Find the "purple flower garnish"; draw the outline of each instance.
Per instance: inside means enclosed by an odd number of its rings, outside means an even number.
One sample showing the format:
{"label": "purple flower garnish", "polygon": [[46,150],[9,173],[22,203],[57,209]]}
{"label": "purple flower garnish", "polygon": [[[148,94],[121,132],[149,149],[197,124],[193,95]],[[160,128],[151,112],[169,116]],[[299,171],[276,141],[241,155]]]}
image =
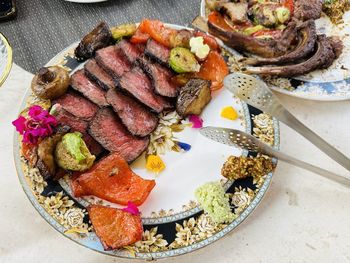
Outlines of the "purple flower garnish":
{"label": "purple flower garnish", "polygon": [[57,121],[54,116],[50,115],[48,111],[37,105],[34,105],[29,108],[28,114],[28,118],[21,116],[11,123],[16,127],[16,129],[23,137],[23,143],[35,144],[39,143],[38,142],[39,138],[43,138],[49,136],[53,133],[53,127],[57,126]]}
{"label": "purple flower garnish", "polygon": [[124,211],[129,213],[133,215],[139,215],[140,213],[140,212],[137,206],[133,203],[129,201],[128,204],[128,206],[127,207],[122,209]]}
{"label": "purple flower garnish", "polygon": [[192,124],[192,128],[202,128],[203,126],[203,120],[199,117],[201,116],[195,115],[190,115],[189,118],[189,120]]}

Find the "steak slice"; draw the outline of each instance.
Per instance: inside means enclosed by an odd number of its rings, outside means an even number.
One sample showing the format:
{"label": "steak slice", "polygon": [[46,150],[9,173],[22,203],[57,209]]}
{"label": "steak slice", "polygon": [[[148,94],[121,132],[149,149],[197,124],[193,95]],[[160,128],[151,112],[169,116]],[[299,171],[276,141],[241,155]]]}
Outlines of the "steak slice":
{"label": "steak slice", "polygon": [[97,49],[99,49],[109,45],[112,40],[112,35],[108,25],[104,22],[100,22],[93,30],[82,39],[78,46],[75,50],[75,56],[79,59],[86,59],[92,57]]}
{"label": "steak slice", "polygon": [[67,111],[59,104],[55,104],[54,107],[54,112],[53,114],[56,118],[59,124],[66,125],[70,127],[72,132],[77,131],[81,133],[82,133],[84,142],[85,142],[91,154],[93,154],[97,156],[104,151],[101,145],[90,136],[87,132],[88,126],[88,122],[85,121],[73,115]]}
{"label": "steak slice", "polygon": [[114,90],[109,90],[106,97],[108,101],[123,123],[132,134],[134,135],[143,137],[148,135],[157,127],[158,123],[158,119],[156,115],[150,111],[150,110],[134,99],[121,93],[120,91]]}
{"label": "steak slice", "polygon": [[133,64],[136,60],[139,57],[143,54],[143,50],[139,48],[138,47],[137,45],[133,45],[133,44],[126,40],[122,40],[117,44],[117,48],[121,48],[120,49],[131,64]]}
{"label": "steak slice", "polygon": [[294,8],[294,17],[295,17],[299,20],[306,21],[311,19],[315,20],[321,17],[322,7],[322,0],[295,0],[294,3],[295,7]]}
{"label": "steak slice", "polygon": [[149,39],[147,42],[145,51],[145,55],[158,62],[163,65],[168,67],[169,65],[168,63],[170,55],[170,49],[163,45],[159,43],[152,39]]}
{"label": "steak slice", "polygon": [[113,45],[112,45],[97,51],[95,59],[99,66],[100,66],[112,77],[115,82],[119,81],[118,80],[123,74],[131,69],[130,63],[129,62],[123,53],[120,49]]}
{"label": "steak slice", "polygon": [[141,57],[141,58],[137,60],[141,67],[144,71],[149,77],[152,81],[153,86],[156,93],[163,96],[168,97],[176,97],[178,93],[179,89],[179,87],[175,85],[176,84],[171,81],[171,79],[174,75],[171,70],[160,65],[161,64],[151,62],[144,57]]}
{"label": "steak slice", "polygon": [[101,108],[97,113],[90,123],[89,126],[89,132],[92,137],[97,141],[106,149],[111,152],[115,152],[122,156],[126,161],[131,162],[137,158],[147,147],[149,143],[149,137],[140,138],[136,137],[129,133],[121,122],[114,113],[112,109],[108,108]]}
{"label": "steak slice", "polygon": [[296,64],[291,65],[279,66],[251,67],[246,69],[246,72],[254,74],[269,75],[284,77],[288,77],[295,76],[308,73],[316,69],[327,68],[332,64],[336,57],[333,48],[332,43],[332,39],[328,38],[324,35],[318,35],[316,43],[316,51],[314,55],[306,61]]}
{"label": "steak slice", "polygon": [[115,84],[113,80],[108,73],[101,68],[97,63],[95,59],[90,59],[84,66],[85,73],[89,79],[97,83],[102,89],[107,90],[115,88]]}
{"label": "steak slice", "polygon": [[108,104],[106,100],[105,95],[106,92],[104,91],[98,86],[90,80],[88,78],[84,73],[84,70],[77,70],[71,77],[71,83],[70,83],[73,88],[81,93],[87,98],[89,99],[96,104],[100,106],[107,106]]}
{"label": "steak slice", "polygon": [[132,95],[141,102],[150,108],[158,113],[162,111],[167,108],[171,108],[173,106],[165,98],[155,94],[152,88],[151,82],[149,79],[142,71],[139,67],[134,67],[132,70],[124,74],[120,80],[119,85],[122,89],[126,91]]}
{"label": "steak slice", "polygon": [[82,96],[75,92],[71,91],[70,91],[61,96],[52,103],[61,105],[63,109],[75,116],[82,119],[86,120],[90,120],[96,113],[98,109],[98,106]]}
{"label": "steak slice", "polygon": [[248,65],[264,65],[273,64],[277,65],[291,63],[289,62],[297,61],[309,55],[313,51],[317,37],[315,24],[314,20],[310,20],[302,23],[298,32],[300,36],[299,42],[295,49],[290,52],[280,56],[271,58],[245,58],[240,61]]}

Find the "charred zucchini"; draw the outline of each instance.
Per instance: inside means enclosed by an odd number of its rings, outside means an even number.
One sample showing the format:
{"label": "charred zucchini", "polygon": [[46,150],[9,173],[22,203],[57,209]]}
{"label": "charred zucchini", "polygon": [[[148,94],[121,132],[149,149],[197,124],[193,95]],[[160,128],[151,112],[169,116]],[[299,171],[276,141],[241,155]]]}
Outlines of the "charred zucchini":
{"label": "charred zucchini", "polygon": [[211,82],[207,80],[197,79],[191,79],[180,91],[180,93],[177,99],[176,105],[176,109],[179,115],[184,117],[191,114],[199,115],[207,104],[208,104],[211,99],[211,92],[210,90]]}
{"label": "charred zucchini", "polygon": [[124,37],[130,37],[135,33],[137,28],[135,24],[131,24],[131,23],[129,24],[122,24],[118,26],[114,27],[111,28],[111,31],[113,39],[117,41],[123,38]]}

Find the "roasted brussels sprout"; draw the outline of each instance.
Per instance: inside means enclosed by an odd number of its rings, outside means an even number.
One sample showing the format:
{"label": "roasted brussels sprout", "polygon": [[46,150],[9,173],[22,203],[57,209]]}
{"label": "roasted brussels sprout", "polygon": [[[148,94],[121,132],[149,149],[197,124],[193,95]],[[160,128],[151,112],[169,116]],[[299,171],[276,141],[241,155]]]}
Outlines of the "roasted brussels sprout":
{"label": "roasted brussels sprout", "polygon": [[131,23],[127,24],[122,24],[118,26],[114,27],[111,28],[111,30],[112,36],[114,40],[119,40],[124,37],[130,37],[136,32],[137,26],[134,24]]}
{"label": "roasted brussels sprout", "polygon": [[67,71],[61,67],[57,66],[51,66],[49,67],[42,67],[39,71],[34,77],[31,84],[31,88],[34,94],[38,97],[42,99],[54,99],[59,97],[64,94],[67,90],[69,85],[70,79],[69,75]]}
{"label": "roasted brussels sprout", "polygon": [[181,47],[176,47],[171,50],[170,54],[169,63],[171,67],[175,72],[179,73],[194,72],[198,72],[200,68],[200,66],[195,56],[189,49]]}
{"label": "roasted brussels sprout", "polygon": [[278,7],[277,9],[276,7],[276,11],[275,9],[277,19],[280,24],[284,24],[286,22],[290,19],[290,12],[288,8],[282,7]]}

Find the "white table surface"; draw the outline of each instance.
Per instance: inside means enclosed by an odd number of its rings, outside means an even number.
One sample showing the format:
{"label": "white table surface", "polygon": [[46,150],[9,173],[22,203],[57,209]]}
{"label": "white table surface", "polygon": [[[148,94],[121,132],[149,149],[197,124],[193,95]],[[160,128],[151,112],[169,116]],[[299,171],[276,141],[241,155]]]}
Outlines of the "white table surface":
{"label": "white table surface", "polygon": [[[225,238],[205,248],[190,254],[166,260],[170,262],[255,262],[350,262],[350,190],[306,171],[280,162],[278,166],[271,186],[262,203],[247,220]],[[130,262],[126,260],[109,257],[87,249],[69,240],[54,230],[33,208],[22,190],[16,174],[13,160],[12,143],[14,129],[10,122],[16,118],[22,97],[33,76],[14,64],[8,79],[0,89],[0,234],[0,262],[60,262]],[[336,102],[311,102],[280,95],[280,99],[297,117],[331,143],[350,157],[350,101]],[[334,162],[298,134],[281,123],[281,150],[295,156],[343,175],[350,175],[347,171]]]}

